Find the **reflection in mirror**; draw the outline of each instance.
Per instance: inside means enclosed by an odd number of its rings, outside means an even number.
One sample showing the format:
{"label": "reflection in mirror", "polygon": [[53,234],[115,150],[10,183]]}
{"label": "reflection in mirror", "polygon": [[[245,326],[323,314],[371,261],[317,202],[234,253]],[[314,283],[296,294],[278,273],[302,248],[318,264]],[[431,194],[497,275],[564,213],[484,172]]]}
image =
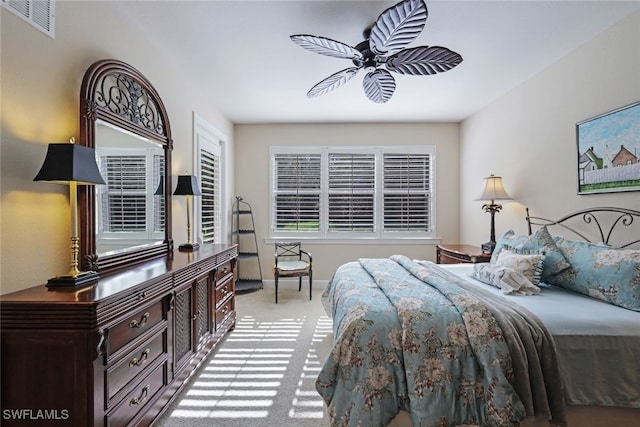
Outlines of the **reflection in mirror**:
{"label": "reflection in mirror", "polygon": [[134,247],[163,242],[165,226],[163,185],[158,192],[159,185],[164,182],[164,150],[160,144],[105,122],[97,120],[95,131],[95,145],[97,160],[101,173],[107,184],[96,190],[95,198],[96,214],[96,251],[99,256]]}

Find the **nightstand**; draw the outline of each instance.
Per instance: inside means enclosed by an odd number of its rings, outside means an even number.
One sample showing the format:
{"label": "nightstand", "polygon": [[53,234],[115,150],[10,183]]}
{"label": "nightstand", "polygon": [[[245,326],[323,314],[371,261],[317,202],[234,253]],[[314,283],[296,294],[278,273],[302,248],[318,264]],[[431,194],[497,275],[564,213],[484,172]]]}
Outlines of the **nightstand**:
{"label": "nightstand", "polygon": [[489,262],[491,258],[491,254],[483,253],[480,247],[469,245],[445,244],[437,245],[437,264],[477,263]]}

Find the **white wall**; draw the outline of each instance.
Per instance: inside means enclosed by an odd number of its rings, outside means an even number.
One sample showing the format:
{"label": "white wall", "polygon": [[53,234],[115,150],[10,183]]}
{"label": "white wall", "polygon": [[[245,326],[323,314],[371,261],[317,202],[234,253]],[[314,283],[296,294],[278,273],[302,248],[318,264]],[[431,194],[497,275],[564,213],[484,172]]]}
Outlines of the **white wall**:
{"label": "white wall", "polygon": [[[436,194],[437,199],[436,226],[437,235],[447,242],[458,241],[458,155],[459,125],[450,123],[434,124],[394,124],[374,123],[368,124],[300,124],[270,125],[237,125],[235,132],[236,153],[235,174],[235,192],[252,205],[255,219],[263,277],[267,279],[272,278],[273,244],[263,242],[268,235],[270,185],[269,180],[270,146],[327,146],[436,145]],[[362,257],[384,257],[401,253],[411,257],[435,260],[435,246],[422,244],[357,244],[305,244],[304,248],[312,252],[314,263],[314,278],[321,280],[329,279],[337,267],[343,263]]]}
{"label": "white wall", "polygon": [[505,187],[515,201],[503,204],[504,210],[496,216],[496,237],[511,227],[518,233],[526,233],[525,207],[529,207],[532,215],[554,218],[578,209],[594,206],[617,206],[640,209],[640,192],[634,192],[582,195],[577,195],[577,146],[575,130],[576,123],[640,100],[640,13],[636,13],[583,46],[505,95],[461,124],[460,190],[460,229],[461,243],[478,244],[489,240],[490,217],[481,210],[482,202],[473,201],[479,194],[483,178],[492,173],[503,176]]}
{"label": "white wall", "polygon": [[[1,170],[0,193],[1,210],[0,233],[0,292],[5,293],[44,283],[50,277],[68,272],[69,266],[69,241],[70,231],[68,190],[65,186],[32,181],[44,159],[48,142],[67,142],[71,136],[79,137],[79,106],[80,84],[86,69],[95,61],[107,58],[119,59],[137,68],[150,80],[162,98],[168,113],[174,142],[173,175],[192,171],[192,116],[194,111],[229,138],[229,157],[233,158],[233,126],[195,87],[174,68],[171,60],[141,34],[107,2],[75,1],[57,1],[56,6],[56,38],[52,39],[3,8],[0,8],[1,60]],[[186,219],[184,215],[184,200],[173,201],[173,233],[176,244],[186,242]]]}

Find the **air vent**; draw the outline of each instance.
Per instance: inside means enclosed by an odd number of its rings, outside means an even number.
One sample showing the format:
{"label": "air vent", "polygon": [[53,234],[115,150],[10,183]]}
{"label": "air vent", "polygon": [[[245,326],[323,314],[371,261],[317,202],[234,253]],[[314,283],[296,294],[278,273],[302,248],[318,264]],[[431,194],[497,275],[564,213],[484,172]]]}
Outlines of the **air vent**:
{"label": "air vent", "polygon": [[55,0],[2,0],[2,6],[6,9],[12,12],[51,37],[55,39]]}

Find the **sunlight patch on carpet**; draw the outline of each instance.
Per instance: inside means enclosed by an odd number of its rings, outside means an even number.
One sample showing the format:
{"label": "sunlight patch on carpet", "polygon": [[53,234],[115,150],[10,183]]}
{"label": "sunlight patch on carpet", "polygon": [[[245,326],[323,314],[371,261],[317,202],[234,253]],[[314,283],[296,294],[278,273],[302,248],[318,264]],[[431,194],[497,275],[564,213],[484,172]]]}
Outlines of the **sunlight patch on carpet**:
{"label": "sunlight patch on carpet", "polygon": [[[307,325],[305,340],[309,340],[306,348],[297,341],[301,335],[306,318],[286,318],[271,322],[259,321],[251,316],[245,316],[237,322],[236,328],[225,338],[225,344],[220,346],[205,365],[170,415],[170,419],[226,419],[233,420],[266,419],[276,416],[287,416],[282,412],[278,415],[272,412],[278,401],[281,412],[283,400],[289,401],[288,417],[294,419],[321,419],[325,417],[324,402],[315,389],[315,381],[322,366],[313,344],[328,338],[332,333],[331,319],[325,316],[320,317],[314,325]],[[315,328],[310,339],[310,327]]]}

